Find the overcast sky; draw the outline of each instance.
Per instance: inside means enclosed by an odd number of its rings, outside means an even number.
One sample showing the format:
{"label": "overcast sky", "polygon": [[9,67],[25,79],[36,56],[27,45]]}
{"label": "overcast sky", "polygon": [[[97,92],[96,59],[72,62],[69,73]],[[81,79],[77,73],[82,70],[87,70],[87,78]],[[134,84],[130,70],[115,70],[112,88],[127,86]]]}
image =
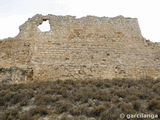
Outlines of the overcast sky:
{"label": "overcast sky", "polygon": [[0,39],[6,38],[9,37],[13,37],[17,35],[19,31],[18,27],[22,24],[30,17],[38,13],[41,14],[45,15],[49,14],[62,15],[73,15],[78,17],[78,18],[83,16],[90,15],[99,16],[114,17],[120,15],[124,15],[122,16],[129,17],[138,18],[139,23],[142,33],[145,38],[155,42],[160,42],[160,35],[159,37],[160,31],[160,0],[0,0]]}

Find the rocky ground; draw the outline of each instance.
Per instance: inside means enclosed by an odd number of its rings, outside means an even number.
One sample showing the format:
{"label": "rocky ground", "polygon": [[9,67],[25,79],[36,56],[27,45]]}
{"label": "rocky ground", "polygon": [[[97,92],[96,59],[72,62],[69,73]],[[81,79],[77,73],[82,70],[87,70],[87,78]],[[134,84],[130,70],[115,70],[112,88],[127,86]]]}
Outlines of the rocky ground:
{"label": "rocky ground", "polygon": [[[120,120],[120,114],[122,113],[126,114],[145,113],[149,114],[150,113],[160,115],[160,79],[155,80],[149,79],[135,80],[125,79],[103,80],[93,80],[73,81],[69,80],[65,81],[43,82],[26,84],[0,84],[0,120]],[[144,120],[149,120],[148,118]]]}

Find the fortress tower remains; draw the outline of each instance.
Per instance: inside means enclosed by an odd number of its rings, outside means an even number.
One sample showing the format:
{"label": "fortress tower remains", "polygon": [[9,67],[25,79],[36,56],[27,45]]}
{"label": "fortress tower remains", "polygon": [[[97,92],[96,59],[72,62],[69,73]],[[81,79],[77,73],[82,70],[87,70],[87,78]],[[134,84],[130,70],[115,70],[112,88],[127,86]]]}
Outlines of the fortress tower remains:
{"label": "fortress tower remains", "polygon": [[[136,18],[125,18],[122,16],[118,16],[113,18],[101,17],[89,16],[77,19],[72,16],[59,16],[51,15],[43,16],[38,14],[33,17],[29,19],[24,24],[19,27],[20,31],[18,35],[14,38],[10,38],[0,41],[0,81],[5,82],[9,81],[14,83],[29,82],[35,80],[63,80],[70,79],[74,80],[91,79],[103,79],[124,78],[128,78],[139,79],[149,77],[156,78],[160,77],[160,47],[159,43],[153,43],[144,39],[142,35]],[[48,20],[50,24],[50,31],[46,32],[41,32],[38,26],[42,24],[42,22]]]}

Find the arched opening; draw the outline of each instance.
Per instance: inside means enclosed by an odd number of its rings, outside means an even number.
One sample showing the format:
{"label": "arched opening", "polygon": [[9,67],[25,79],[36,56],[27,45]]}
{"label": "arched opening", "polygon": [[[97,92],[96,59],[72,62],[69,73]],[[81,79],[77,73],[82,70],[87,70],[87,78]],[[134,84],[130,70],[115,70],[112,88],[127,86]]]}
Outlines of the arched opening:
{"label": "arched opening", "polygon": [[47,21],[43,21],[43,23],[37,27],[39,28],[41,32],[46,32],[50,31],[50,27],[49,20],[45,20]]}

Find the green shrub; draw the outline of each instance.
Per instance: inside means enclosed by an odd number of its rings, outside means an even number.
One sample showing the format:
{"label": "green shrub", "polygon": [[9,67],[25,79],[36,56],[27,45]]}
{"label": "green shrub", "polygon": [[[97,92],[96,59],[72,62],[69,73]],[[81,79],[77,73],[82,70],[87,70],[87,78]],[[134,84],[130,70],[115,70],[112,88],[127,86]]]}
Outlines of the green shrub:
{"label": "green shrub", "polygon": [[11,105],[12,104],[16,104],[22,101],[25,97],[26,96],[22,93],[16,93],[18,94],[14,94],[10,100]]}
{"label": "green shrub", "polygon": [[150,101],[149,101],[148,105],[148,109],[152,111],[157,109],[158,111],[160,108],[160,100],[152,100]]}
{"label": "green shrub", "polygon": [[76,106],[73,106],[73,107],[69,109],[70,114],[74,116],[78,116],[82,114],[82,111],[78,109],[80,108]]}
{"label": "green shrub", "polygon": [[6,102],[10,102],[8,101],[12,100],[13,96],[17,93],[9,91],[4,97],[3,97]]}
{"label": "green shrub", "polygon": [[30,110],[27,114],[29,114],[30,117],[33,117],[38,115],[39,116],[44,116],[50,113],[49,112],[49,111],[47,107],[45,106],[37,106],[37,107]]}
{"label": "green shrub", "polygon": [[156,83],[153,87],[153,90],[159,94],[160,96],[160,82]]}
{"label": "green shrub", "polygon": [[57,101],[54,105],[53,107],[55,107],[56,113],[60,114],[61,113],[67,112],[68,111],[72,108],[72,104],[68,103],[70,102],[64,101]]}
{"label": "green shrub", "polygon": [[106,108],[104,106],[100,105],[101,106],[95,106],[91,112],[90,113],[91,116],[95,116],[96,117],[100,115],[103,111],[105,111]]}
{"label": "green shrub", "polygon": [[132,104],[130,103],[120,102],[118,105],[118,106],[122,111],[122,113],[131,114],[133,114],[135,111]]}
{"label": "green shrub", "polygon": [[117,109],[117,106],[113,105],[114,106],[110,106],[112,107],[108,109],[101,113],[98,120],[119,120],[119,117],[122,112],[121,111],[118,107]]}
{"label": "green shrub", "polygon": [[122,90],[117,90],[115,94],[118,96],[123,98],[127,96],[125,95],[128,95],[127,91],[124,89],[120,89]]}
{"label": "green shrub", "polygon": [[0,116],[1,120],[17,120],[18,118],[18,114],[19,110],[15,109],[10,109],[12,110],[7,110],[2,114],[0,114]]}
{"label": "green shrub", "polygon": [[53,97],[49,95],[45,95],[43,96],[39,95],[35,97],[35,101],[36,105],[50,105],[57,101],[58,99],[59,98],[55,96]]}
{"label": "green shrub", "polygon": [[140,101],[136,100],[138,101],[135,101],[132,103],[134,110],[139,111],[141,107],[141,105]]}
{"label": "green shrub", "polygon": [[0,106],[4,106],[5,104],[5,102],[3,98],[0,98]]}

